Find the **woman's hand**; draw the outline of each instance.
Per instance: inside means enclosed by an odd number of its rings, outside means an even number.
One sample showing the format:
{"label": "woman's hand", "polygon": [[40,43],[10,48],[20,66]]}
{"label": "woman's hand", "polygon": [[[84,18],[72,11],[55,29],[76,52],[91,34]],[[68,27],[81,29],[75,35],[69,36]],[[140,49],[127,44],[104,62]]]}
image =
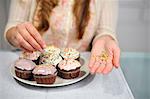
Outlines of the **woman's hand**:
{"label": "woman's hand", "polygon": [[[107,36],[104,36],[102,37],[97,40],[96,41],[93,46],[92,48],[90,61],[89,63],[89,67],[92,74],[97,73],[108,74],[113,68],[114,67],[118,68],[120,65],[120,49],[116,43],[111,37]],[[101,60],[100,57],[103,52],[106,52],[108,56],[107,60]]]}
{"label": "woman's hand", "polygon": [[44,51],[42,50],[46,45],[44,41],[39,33],[36,29],[31,23],[27,22],[24,23],[20,24],[19,24],[15,27],[14,27],[9,30],[8,31],[6,35],[6,37],[10,43],[14,46],[22,49],[26,51],[30,51],[30,52],[35,50]]}

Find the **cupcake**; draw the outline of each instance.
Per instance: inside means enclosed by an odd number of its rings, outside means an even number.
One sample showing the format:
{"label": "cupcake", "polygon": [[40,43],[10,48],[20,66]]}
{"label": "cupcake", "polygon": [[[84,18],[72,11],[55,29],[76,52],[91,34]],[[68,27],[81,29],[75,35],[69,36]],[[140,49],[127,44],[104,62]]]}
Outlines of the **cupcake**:
{"label": "cupcake", "polygon": [[32,74],[33,72],[34,80],[39,84],[53,84],[55,81],[57,73],[57,71],[55,67],[49,64],[50,65],[44,65],[46,64],[37,66],[36,67],[33,71]]}
{"label": "cupcake", "polygon": [[20,58],[31,60],[37,65],[39,64],[39,57],[41,53],[42,52],[37,51],[31,52],[27,52],[23,51],[20,56]]}
{"label": "cupcake", "polygon": [[60,53],[60,49],[54,46],[48,46],[44,49],[45,53],[46,53],[59,55]]}
{"label": "cupcake", "polygon": [[43,53],[40,58],[40,62],[38,63],[43,64],[51,64],[55,66],[56,68],[56,66],[62,59],[63,58],[59,55],[50,53]]}
{"label": "cupcake", "polygon": [[63,60],[58,64],[57,68],[58,72],[58,76],[65,79],[70,79],[77,78],[79,76],[81,64],[80,65],[79,61],[73,59],[69,59],[67,60]]}
{"label": "cupcake", "polygon": [[32,77],[32,72],[36,65],[35,63],[30,60],[24,59],[18,59],[15,63],[14,65],[15,69],[15,73],[17,77],[28,80],[32,80],[33,76]]}
{"label": "cupcake", "polygon": [[60,55],[64,58],[62,59],[70,59],[71,58],[72,59],[79,60],[80,55],[78,51],[76,49],[70,48],[63,48],[61,51]]}

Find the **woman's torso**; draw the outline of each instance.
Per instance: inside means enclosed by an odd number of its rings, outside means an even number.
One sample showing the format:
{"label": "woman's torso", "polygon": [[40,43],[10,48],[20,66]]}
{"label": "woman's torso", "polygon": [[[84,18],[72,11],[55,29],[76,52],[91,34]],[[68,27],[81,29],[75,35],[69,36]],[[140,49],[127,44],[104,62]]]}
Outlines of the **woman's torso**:
{"label": "woman's torso", "polygon": [[[59,4],[53,9],[51,14],[50,21],[50,26],[49,30],[44,33],[43,37],[48,45],[54,45],[60,47],[66,47],[68,46],[73,47],[77,47],[77,45],[76,44],[77,44],[79,40],[77,38],[77,33],[75,21],[75,18],[72,11],[74,2],[74,0],[60,0]],[[74,43],[76,42],[76,43],[74,46],[73,42]]]}
{"label": "woman's torso", "polygon": [[[83,34],[83,36],[82,39],[78,39],[77,36],[78,36],[78,32],[76,28],[76,19],[73,13],[73,9],[75,0],[59,0],[59,4],[53,9],[50,18],[50,28],[44,33],[43,37],[47,44],[50,45],[54,45],[58,47],[71,47],[77,49],[79,49],[83,44],[84,43],[89,45],[94,35],[94,30],[96,27],[96,20],[97,20],[95,16],[96,16],[95,10],[95,0],[91,0],[92,2],[90,3],[91,17],[92,17],[89,21],[89,25],[92,25],[87,27],[86,31],[88,32],[89,31],[91,33],[86,33],[85,38]],[[33,17],[33,13],[29,16],[32,17]],[[35,4],[36,4],[36,0],[33,0]],[[33,7],[35,11],[35,9],[36,5]],[[93,31],[90,30],[94,29],[93,30]],[[88,36],[89,34],[89,38]]]}

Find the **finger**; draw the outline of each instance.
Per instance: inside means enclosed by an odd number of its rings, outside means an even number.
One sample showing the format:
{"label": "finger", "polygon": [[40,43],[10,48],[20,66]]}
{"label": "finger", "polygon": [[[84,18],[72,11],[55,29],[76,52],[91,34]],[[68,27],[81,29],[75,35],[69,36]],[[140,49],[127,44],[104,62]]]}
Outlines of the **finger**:
{"label": "finger", "polygon": [[111,71],[113,67],[111,60],[109,60],[108,62],[107,60],[106,66],[102,72],[104,74],[108,74],[110,71],[111,73]]}
{"label": "finger", "polygon": [[90,70],[92,74],[95,74],[97,69],[98,69],[100,62],[96,61],[98,62],[95,62],[95,63]]}
{"label": "finger", "polygon": [[24,24],[27,24],[25,26],[28,31],[33,37],[40,45],[43,49],[44,48],[46,47],[46,44],[39,33],[36,29],[31,23],[28,22]]}
{"label": "finger", "polygon": [[16,36],[17,41],[18,39],[19,45],[23,47],[29,51],[34,51],[34,49],[29,43],[24,40],[22,36],[18,33],[17,38]]}
{"label": "finger", "polygon": [[113,64],[117,69],[120,65],[120,49],[118,47],[114,49],[113,54]]}
{"label": "finger", "polygon": [[104,69],[106,65],[107,64],[102,62],[99,66],[99,67],[96,72],[100,74],[101,74]]}
{"label": "finger", "polygon": [[25,40],[36,50],[42,51],[42,48],[41,47],[29,33],[23,25],[18,25],[17,28],[18,31],[24,39]]}
{"label": "finger", "polygon": [[112,48],[108,48],[107,51],[108,55],[108,59],[104,62],[106,62],[106,65],[102,72],[103,74],[107,74],[112,70],[113,66],[112,62],[113,56],[113,52]]}
{"label": "finger", "polygon": [[20,45],[20,49],[25,52],[32,52],[30,51],[22,46],[23,45]]}
{"label": "finger", "polygon": [[111,60],[113,57],[113,49],[111,48],[107,48],[106,51],[108,55],[108,58]]}
{"label": "finger", "polygon": [[19,43],[17,39],[17,35],[16,35],[13,40],[12,44],[16,47],[20,47]]}
{"label": "finger", "polygon": [[111,48],[107,49],[108,57],[108,59],[106,61],[106,63],[112,63],[113,57],[113,50],[114,49]]}
{"label": "finger", "polygon": [[97,47],[95,46],[93,46],[90,58],[89,67],[92,67],[94,64],[96,60],[96,56],[100,56],[98,55],[102,53],[99,52],[102,52],[102,49],[97,49]]}

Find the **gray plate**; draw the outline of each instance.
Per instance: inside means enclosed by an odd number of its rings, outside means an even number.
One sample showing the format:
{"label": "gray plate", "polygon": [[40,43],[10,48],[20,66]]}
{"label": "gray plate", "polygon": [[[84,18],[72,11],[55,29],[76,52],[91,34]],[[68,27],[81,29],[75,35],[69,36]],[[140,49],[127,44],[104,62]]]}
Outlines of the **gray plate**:
{"label": "gray plate", "polygon": [[68,85],[73,84],[82,80],[88,76],[90,72],[89,71],[88,67],[87,66],[87,61],[86,57],[81,56],[81,62],[82,64],[80,76],[78,78],[67,80],[68,79],[63,79],[59,77],[56,77],[56,80],[54,84],[48,84],[50,85],[46,84],[38,84],[34,81],[25,80],[17,77],[15,73],[15,69],[14,66],[11,66],[10,71],[11,75],[17,80],[23,83],[34,86],[43,87],[53,87],[64,86]]}

